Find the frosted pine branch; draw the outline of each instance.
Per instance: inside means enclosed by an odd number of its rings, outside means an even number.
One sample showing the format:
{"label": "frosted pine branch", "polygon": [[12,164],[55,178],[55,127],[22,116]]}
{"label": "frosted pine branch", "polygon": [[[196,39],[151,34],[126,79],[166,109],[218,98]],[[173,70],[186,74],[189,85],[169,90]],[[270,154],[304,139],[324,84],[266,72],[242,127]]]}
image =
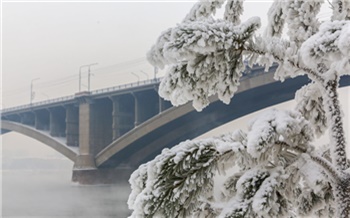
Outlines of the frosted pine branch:
{"label": "frosted pine branch", "polygon": [[236,25],[240,24],[241,22],[240,16],[243,14],[243,0],[228,0],[225,8],[224,19],[229,21]]}

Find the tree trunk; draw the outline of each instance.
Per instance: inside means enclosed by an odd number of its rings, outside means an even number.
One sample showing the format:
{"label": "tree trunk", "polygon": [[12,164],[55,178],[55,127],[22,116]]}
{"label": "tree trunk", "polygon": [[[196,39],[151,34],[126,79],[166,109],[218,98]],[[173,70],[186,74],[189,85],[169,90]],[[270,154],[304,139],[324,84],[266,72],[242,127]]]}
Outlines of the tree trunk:
{"label": "tree trunk", "polygon": [[350,216],[350,186],[349,175],[342,180],[343,181],[338,182],[334,188],[333,193],[335,198],[337,214],[337,217],[342,218],[349,218]]}

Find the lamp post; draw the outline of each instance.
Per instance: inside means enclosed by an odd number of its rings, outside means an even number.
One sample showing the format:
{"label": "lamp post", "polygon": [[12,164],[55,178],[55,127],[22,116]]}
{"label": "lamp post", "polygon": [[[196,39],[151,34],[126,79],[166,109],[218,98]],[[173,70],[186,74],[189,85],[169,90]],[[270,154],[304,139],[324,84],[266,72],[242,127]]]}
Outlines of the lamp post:
{"label": "lamp post", "polygon": [[33,91],[33,82],[40,79],[41,78],[36,78],[31,80],[30,89],[30,105],[31,105],[34,98],[35,97],[35,93]]}
{"label": "lamp post", "polygon": [[89,65],[88,66],[88,90],[90,93],[90,75],[91,75],[90,71],[90,67],[94,65],[97,65],[99,63],[94,63]]}
{"label": "lamp post", "polygon": [[90,67],[94,65],[96,65],[99,63],[91,63],[93,64],[89,64],[80,66],[79,71],[79,92],[81,92],[81,78],[82,68],[87,67],[88,67],[88,91],[90,91]]}
{"label": "lamp post", "polygon": [[154,67],[154,80],[156,80],[156,77],[158,76],[156,76],[158,72],[158,68],[156,67]]}

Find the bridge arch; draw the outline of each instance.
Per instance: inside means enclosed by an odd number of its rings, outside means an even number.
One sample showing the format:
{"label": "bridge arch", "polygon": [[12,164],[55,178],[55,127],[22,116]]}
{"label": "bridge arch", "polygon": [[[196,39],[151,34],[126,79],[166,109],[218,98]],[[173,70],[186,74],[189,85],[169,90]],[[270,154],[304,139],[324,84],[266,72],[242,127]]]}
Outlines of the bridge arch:
{"label": "bridge arch", "polygon": [[48,146],[52,148],[66,157],[72,161],[75,162],[77,154],[74,150],[70,148],[66,145],[58,140],[43,132],[37,130],[29,126],[21,124],[22,123],[13,122],[5,120],[1,120],[1,128],[2,130],[13,131],[27,136],[37,140]]}
{"label": "bridge arch", "polygon": [[[106,148],[96,155],[96,165],[101,168],[110,167],[126,164],[132,167],[137,167],[141,164],[153,159],[165,147],[171,147],[187,139],[192,139],[210,130],[243,116],[267,107],[275,105],[293,99],[295,93],[300,87],[309,82],[307,77],[300,77],[289,79],[282,83],[278,81],[274,81],[272,77],[273,73],[262,74],[260,81],[264,81],[264,84],[252,84],[250,79],[241,82],[241,88],[233,98],[229,105],[225,105],[216,98],[211,99],[212,103],[200,113],[196,112],[190,103],[177,107],[171,108],[145,122],[127,133],[110,144]],[[340,83],[341,87],[350,85],[350,77],[342,77]]]}

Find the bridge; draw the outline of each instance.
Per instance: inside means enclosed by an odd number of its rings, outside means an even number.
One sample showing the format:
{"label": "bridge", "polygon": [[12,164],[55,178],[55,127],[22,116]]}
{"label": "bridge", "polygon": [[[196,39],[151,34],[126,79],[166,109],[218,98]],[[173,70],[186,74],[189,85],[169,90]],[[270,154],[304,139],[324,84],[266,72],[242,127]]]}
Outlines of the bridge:
{"label": "bridge", "polygon": [[[282,83],[273,79],[273,73],[278,65],[274,65],[269,72],[264,72],[264,68],[256,67],[247,69],[242,78],[240,87],[229,105],[225,105],[213,96],[211,100],[211,104],[200,113],[195,111],[190,103],[175,108],[168,102],[160,98],[157,92],[160,80],[156,79],[107,88],[90,92],[81,92],[73,95],[41,102],[1,110],[1,135],[13,131],[31,137],[51,147],[74,162],[72,180],[81,184],[113,183],[119,181],[126,181],[130,175],[139,165],[152,159],[166,147],[171,147],[187,139],[191,139],[235,119],[253,112],[294,98],[294,92],[309,81],[305,76],[287,80]],[[341,80],[341,86],[350,85],[350,76],[344,76]]]}

